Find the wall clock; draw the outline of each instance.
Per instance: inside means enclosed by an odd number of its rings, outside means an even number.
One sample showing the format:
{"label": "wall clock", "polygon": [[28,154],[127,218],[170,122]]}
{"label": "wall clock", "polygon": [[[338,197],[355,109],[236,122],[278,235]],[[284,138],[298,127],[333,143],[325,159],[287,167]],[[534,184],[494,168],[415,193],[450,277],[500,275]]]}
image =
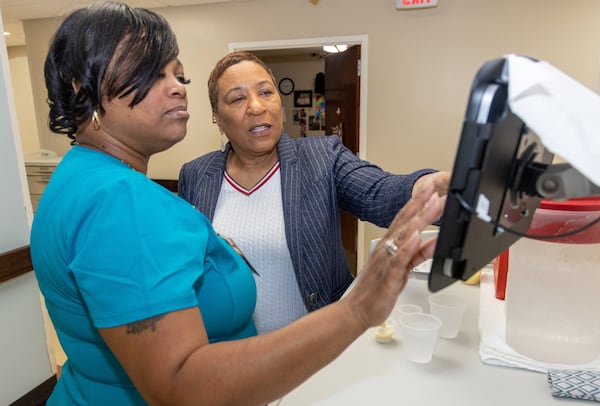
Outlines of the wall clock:
{"label": "wall clock", "polygon": [[280,79],[278,86],[280,91],[283,95],[287,95],[291,94],[294,90],[295,86],[294,82],[291,78],[287,77]]}

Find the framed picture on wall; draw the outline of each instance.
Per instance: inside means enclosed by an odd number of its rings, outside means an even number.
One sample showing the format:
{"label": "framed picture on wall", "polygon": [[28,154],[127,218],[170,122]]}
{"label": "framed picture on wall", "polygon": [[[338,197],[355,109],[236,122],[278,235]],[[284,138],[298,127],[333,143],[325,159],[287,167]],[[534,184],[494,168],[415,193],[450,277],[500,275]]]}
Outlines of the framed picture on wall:
{"label": "framed picture on wall", "polygon": [[301,125],[306,123],[306,114],[307,116],[305,109],[301,108],[302,109],[293,109],[293,125]]}
{"label": "framed picture on wall", "polygon": [[321,121],[319,117],[314,115],[309,115],[309,130],[312,131],[317,131],[321,130]]}
{"label": "framed picture on wall", "polygon": [[294,107],[312,107],[312,103],[313,93],[311,90],[300,90],[298,91],[294,91]]}

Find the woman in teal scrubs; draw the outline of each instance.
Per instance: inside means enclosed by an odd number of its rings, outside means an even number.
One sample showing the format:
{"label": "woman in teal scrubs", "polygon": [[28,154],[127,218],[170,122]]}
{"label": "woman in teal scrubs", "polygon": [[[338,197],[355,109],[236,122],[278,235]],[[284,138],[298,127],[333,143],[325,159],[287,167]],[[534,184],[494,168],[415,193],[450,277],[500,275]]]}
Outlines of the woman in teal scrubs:
{"label": "woman in teal scrubs", "polygon": [[431,255],[433,245],[421,245],[418,232],[440,215],[443,202],[429,185],[401,211],[385,236],[388,245],[376,247],[355,288],[345,298],[272,333],[257,337],[252,317],[257,296],[252,270],[230,244],[215,233],[208,220],[188,203],[146,177],[149,158],[184,139],[188,120],[186,80],[174,34],[165,19],[150,11],[110,2],[74,11],[63,22],[52,40],[45,65],[50,130],[71,137],[73,146],[58,165],[40,201],[31,230],[31,252],[35,271],[48,311],[68,359],[48,405],[235,404],[264,404],[282,396],[336,357],[367,328],[385,321],[406,282],[408,267]]}

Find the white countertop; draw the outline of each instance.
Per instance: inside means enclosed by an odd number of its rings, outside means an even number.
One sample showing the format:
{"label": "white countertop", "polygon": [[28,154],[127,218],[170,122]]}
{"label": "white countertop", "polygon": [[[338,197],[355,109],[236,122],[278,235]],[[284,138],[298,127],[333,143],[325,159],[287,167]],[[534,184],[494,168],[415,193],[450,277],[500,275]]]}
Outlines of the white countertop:
{"label": "white countertop", "polygon": [[[374,339],[374,327],[360,337],[338,358],[280,401],[280,406],[335,405],[433,405],[464,406],[479,405],[492,406],[525,405],[529,406],[546,405],[587,404],[573,399],[559,399],[552,396],[546,374],[519,369],[484,364],[480,359],[478,321],[480,294],[479,286],[456,282],[444,291],[458,293],[466,299],[467,307],[459,335],[453,339],[438,339],[432,361],[427,364],[414,364],[403,357],[401,337],[388,344],[379,344]],[[411,279],[397,303],[416,303],[428,312],[427,297],[429,293],[425,280]]]}
{"label": "white countertop", "polygon": [[28,151],[24,152],[25,164],[28,165],[56,166],[60,161],[63,158],[55,152],[50,150],[45,150],[43,149],[41,150]]}

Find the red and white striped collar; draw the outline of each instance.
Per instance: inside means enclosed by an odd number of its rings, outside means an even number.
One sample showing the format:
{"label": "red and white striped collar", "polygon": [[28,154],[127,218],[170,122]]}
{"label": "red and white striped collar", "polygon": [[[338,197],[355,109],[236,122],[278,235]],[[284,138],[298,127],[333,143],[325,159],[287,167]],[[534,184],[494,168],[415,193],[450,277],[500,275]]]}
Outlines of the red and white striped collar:
{"label": "red and white striped collar", "polygon": [[225,170],[224,174],[224,178],[234,189],[243,194],[248,196],[255,192],[268,182],[271,177],[279,170],[280,166],[280,162],[278,160],[271,169],[250,189],[246,189],[238,184],[234,179],[230,177],[226,170]]}

